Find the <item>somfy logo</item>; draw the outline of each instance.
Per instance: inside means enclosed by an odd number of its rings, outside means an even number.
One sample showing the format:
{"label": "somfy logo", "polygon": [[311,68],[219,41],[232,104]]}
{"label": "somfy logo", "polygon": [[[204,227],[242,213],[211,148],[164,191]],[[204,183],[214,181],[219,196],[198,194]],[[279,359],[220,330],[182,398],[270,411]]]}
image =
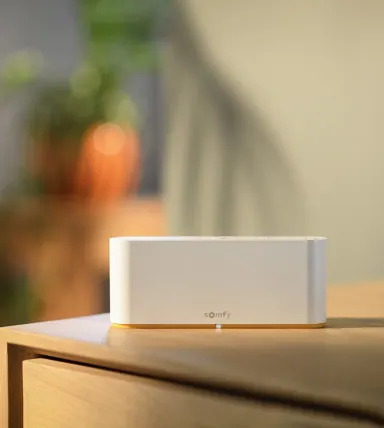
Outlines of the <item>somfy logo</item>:
{"label": "somfy logo", "polygon": [[231,315],[231,313],[227,311],[219,312],[212,312],[214,311],[205,313],[205,317],[207,318],[216,319],[229,319]]}

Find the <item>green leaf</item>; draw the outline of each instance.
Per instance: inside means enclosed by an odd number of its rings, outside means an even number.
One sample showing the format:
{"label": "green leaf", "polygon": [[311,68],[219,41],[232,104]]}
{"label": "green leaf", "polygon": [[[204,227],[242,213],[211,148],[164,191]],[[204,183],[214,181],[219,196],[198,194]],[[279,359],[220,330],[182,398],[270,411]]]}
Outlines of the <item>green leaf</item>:
{"label": "green leaf", "polygon": [[80,66],[70,78],[70,85],[73,93],[77,98],[87,97],[91,95],[96,93],[100,86],[101,82],[101,78],[99,69],[95,66],[87,63]]}
{"label": "green leaf", "polygon": [[1,74],[1,80],[5,88],[9,90],[13,90],[35,81],[43,68],[43,59],[40,53],[34,52],[22,51],[10,56]]}
{"label": "green leaf", "polygon": [[130,98],[123,92],[116,92],[108,95],[105,100],[105,117],[106,121],[111,122],[122,124],[128,124],[134,127],[137,126],[138,120],[138,115],[137,110],[134,104]]}

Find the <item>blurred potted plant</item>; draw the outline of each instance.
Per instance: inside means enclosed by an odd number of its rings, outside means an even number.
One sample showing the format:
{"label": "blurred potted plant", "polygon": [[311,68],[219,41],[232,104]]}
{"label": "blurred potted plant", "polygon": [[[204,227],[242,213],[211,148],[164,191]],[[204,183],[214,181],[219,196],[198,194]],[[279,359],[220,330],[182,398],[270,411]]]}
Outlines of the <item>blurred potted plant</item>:
{"label": "blurred potted plant", "polygon": [[[135,190],[138,183],[140,154],[138,131],[139,119],[132,101],[123,88],[129,79],[138,72],[151,70],[157,65],[157,50],[153,37],[165,11],[167,0],[78,0],[84,43],[84,60],[68,78],[56,78],[45,73],[44,60],[39,53],[29,51],[16,53],[9,59],[0,76],[0,95],[4,103],[18,94],[26,93],[28,102],[24,117],[27,141],[22,192],[31,192],[52,198],[68,198],[83,201],[113,202]],[[22,271],[16,274],[8,255],[12,237],[7,233],[0,233],[0,325],[29,322],[36,307],[36,296]],[[3,227],[7,227],[13,215],[5,200],[0,211]],[[46,224],[40,218],[33,227],[35,232]]]}
{"label": "blurred potted plant", "polygon": [[140,152],[137,127],[138,119],[133,103],[124,90],[125,83],[137,72],[150,69],[156,65],[156,49],[154,37],[160,15],[164,12],[165,0],[80,0],[85,57],[83,62],[68,79],[52,79],[44,75],[39,56],[30,52],[16,54],[8,63],[2,75],[3,93],[10,95],[28,86],[31,90],[31,102],[25,116],[28,141],[26,153],[26,170],[29,181],[33,178],[41,194],[104,202],[113,201],[135,190],[138,183]]}

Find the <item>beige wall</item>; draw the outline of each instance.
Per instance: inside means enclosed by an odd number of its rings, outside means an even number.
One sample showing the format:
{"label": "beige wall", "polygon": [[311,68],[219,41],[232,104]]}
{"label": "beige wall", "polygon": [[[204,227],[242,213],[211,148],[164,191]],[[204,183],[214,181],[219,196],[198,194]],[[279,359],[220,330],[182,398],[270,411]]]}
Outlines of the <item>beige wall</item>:
{"label": "beige wall", "polygon": [[[252,127],[238,126],[232,156],[232,181],[236,182],[230,199],[232,222],[223,232],[237,234],[297,234],[320,235],[329,237],[329,281],[338,283],[383,279],[384,272],[384,0],[185,0],[183,4],[192,28],[193,38],[201,55],[207,54],[208,65],[200,64],[200,68],[208,68],[236,98],[253,121]],[[188,119],[170,127],[169,148],[177,140],[179,155],[170,149],[165,189],[174,233],[214,233],[215,216],[220,216],[220,209],[213,214],[209,208],[213,193],[209,196],[206,191],[213,179],[211,170],[223,168],[216,161],[223,148],[220,136],[211,129],[225,126],[217,119],[207,119],[216,109],[214,95],[203,95],[198,104],[207,109],[202,134],[209,134],[203,147],[212,153],[202,157],[208,165],[204,177],[199,179],[199,197],[188,207],[199,206],[194,229],[182,222],[180,206],[187,201],[179,196],[186,190],[180,177],[177,185],[171,184],[182,166],[180,151],[188,132]],[[241,177],[245,162],[250,159],[249,155],[241,157],[243,139],[253,146],[254,174]],[[184,97],[184,105],[190,103],[197,89]],[[256,209],[250,208],[252,199],[258,200]],[[196,165],[196,171],[202,171],[201,163]],[[202,87],[194,81],[195,88]],[[252,193],[250,186],[258,190]]]}

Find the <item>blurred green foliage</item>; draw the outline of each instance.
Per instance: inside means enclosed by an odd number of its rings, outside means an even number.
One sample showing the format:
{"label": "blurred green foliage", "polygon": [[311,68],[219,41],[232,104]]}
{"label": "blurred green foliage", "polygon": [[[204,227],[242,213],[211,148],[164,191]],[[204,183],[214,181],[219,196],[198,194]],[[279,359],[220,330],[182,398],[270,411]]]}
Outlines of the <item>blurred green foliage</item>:
{"label": "blurred green foliage", "polygon": [[80,0],[84,23],[85,39],[88,43],[86,49],[88,57],[91,63],[111,69],[118,73],[141,71],[153,67],[157,62],[157,52],[154,39],[156,33],[166,20],[168,12],[168,0]]}
{"label": "blurred green foliage", "polygon": [[3,70],[1,78],[2,88],[3,95],[10,94],[21,89],[26,85],[36,80],[43,67],[43,59],[39,52],[29,51],[22,51],[11,55]]}
{"label": "blurred green foliage", "polygon": [[78,0],[84,55],[83,61],[68,79],[57,79],[44,75],[44,59],[37,52],[19,52],[12,56],[3,71],[0,82],[3,95],[10,95],[32,85],[32,102],[27,114],[27,128],[30,140],[58,145],[67,144],[80,145],[83,133],[93,124],[106,121],[137,126],[138,115],[129,96],[124,91],[124,85],[135,73],[152,71],[159,63],[159,50],[156,41],[156,34],[166,21],[169,12],[167,0]]}

